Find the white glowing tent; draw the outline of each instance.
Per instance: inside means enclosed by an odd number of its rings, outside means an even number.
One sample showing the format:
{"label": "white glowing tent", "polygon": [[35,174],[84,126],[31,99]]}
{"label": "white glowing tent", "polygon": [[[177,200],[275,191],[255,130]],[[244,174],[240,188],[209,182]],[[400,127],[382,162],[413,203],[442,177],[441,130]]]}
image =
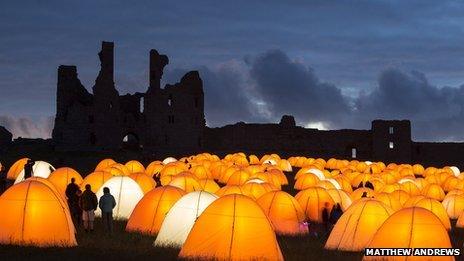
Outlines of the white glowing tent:
{"label": "white glowing tent", "polygon": [[173,157],[168,157],[166,158],[162,161],[163,165],[168,165],[166,164],[172,163],[177,161],[177,159]]}
{"label": "white glowing tent", "polygon": [[[55,169],[52,165],[47,162],[43,161],[35,161],[35,162],[32,168],[32,175],[33,177],[37,177],[48,178],[49,176]],[[24,180],[25,173],[24,168],[19,174],[16,179],[14,183],[15,184],[16,184]]]}
{"label": "white glowing tent", "polygon": [[[115,176],[106,181],[100,188],[96,194],[98,199],[103,195],[103,188],[107,186],[110,190],[110,192],[114,197],[116,202],[116,206],[113,211],[113,217],[116,219],[125,220],[129,218],[133,210],[137,204],[142,198],[144,194],[142,190],[138,184],[131,178],[127,176]],[[96,216],[101,216],[101,210],[98,208],[96,212]]]}
{"label": "white glowing tent", "polygon": [[196,220],[207,207],[219,197],[206,191],[195,191],[185,195],[174,204],[167,214],[162,224],[159,232],[154,244],[156,246],[165,246],[181,248],[184,243]]}

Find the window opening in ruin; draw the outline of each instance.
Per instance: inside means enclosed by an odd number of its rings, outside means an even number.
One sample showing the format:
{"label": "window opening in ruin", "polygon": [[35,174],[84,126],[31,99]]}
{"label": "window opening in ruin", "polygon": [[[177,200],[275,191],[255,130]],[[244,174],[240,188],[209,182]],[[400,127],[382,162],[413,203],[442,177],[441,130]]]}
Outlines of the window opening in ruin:
{"label": "window opening in ruin", "polygon": [[168,100],[168,106],[172,106],[172,103],[173,99],[172,94],[170,94]]}
{"label": "window opening in ruin", "polygon": [[144,97],[141,97],[139,101],[139,109],[141,113],[144,112]]}
{"label": "window opening in ruin", "polygon": [[395,127],[391,126],[389,128],[389,134],[393,134],[394,132],[394,128]]}
{"label": "window opening in ruin", "polygon": [[389,142],[389,148],[392,149],[394,148],[394,143],[393,142]]}
{"label": "window opening in ruin", "polygon": [[109,109],[112,109],[113,108],[113,104],[114,103],[110,102],[109,107]]}
{"label": "window opening in ruin", "polygon": [[352,148],[351,151],[351,156],[352,158],[356,158],[357,156],[357,149],[356,148]]}
{"label": "window opening in ruin", "polygon": [[133,133],[127,133],[123,138],[123,147],[126,149],[136,149],[140,148],[140,144],[139,139],[137,135]]}

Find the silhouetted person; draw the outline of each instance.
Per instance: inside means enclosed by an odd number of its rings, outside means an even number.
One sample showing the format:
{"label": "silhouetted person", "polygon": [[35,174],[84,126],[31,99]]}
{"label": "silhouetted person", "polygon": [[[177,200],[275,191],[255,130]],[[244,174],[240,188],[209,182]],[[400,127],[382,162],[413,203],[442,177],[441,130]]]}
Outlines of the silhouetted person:
{"label": "silhouetted person", "polygon": [[97,209],[98,205],[98,201],[96,195],[91,191],[91,187],[88,183],[85,187],[85,191],[82,194],[79,201],[80,204],[79,204],[82,210],[82,218],[84,226],[84,228],[86,232],[91,231],[93,231],[94,227],[93,225],[94,221],[95,213],[93,212]]}
{"label": "silhouetted person", "polygon": [[325,202],[324,207],[322,211],[322,220],[324,225],[325,231],[326,232],[330,231],[329,230],[330,213],[329,204],[328,202]]}
{"label": "silhouetted person", "polygon": [[332,224],[336,224],[336,223],[343,213],[343,212],[339,203],[337,203],[332,209],[330,213],[330,221]]}
{"label": "silhouetted person", "polygon": [[106,232],[111,234],[113,231],[113,218],[112,214],[113,210],[116,205],[116,202],[114,198],[110,193],[110,189],[108,187],[104,187],[103,189],[104,195],[100,197],[99,204],[99,208],[101,209],[104,228]]}
{"label": "silhouetted person", "polygon": [[369,188],[373,190],[374,188],[373,184],[369,181],[367,181],[364,186],[365,188]]}
{"label": "silhouetted person", "polygon": [[1,162],[0,164],[0,195],[6,190],[7,174],[7,172]]}
{"label": "silhouetted person", "polygon": [[360,197],[363,198],[367,198],[367,192],[363,192],[362,196]]}
{"label": "silhouetted person", "polygon": [[75,226],[78,227],[80,223],[79,222],[80,219],[78,215],[79,215],[79,198],[78,191],[80,190],[79,186],[75,183],[75,178],[71,178],[71,183],[68,184],[65,191],[65,194],[67,198],[67,202],[70,210],[72,219]]}
{"label": "silhouetted person", "polygon": [[33,167],[35,163],[36,162],[30,159],[28,159],[24,167],[24,179],[25,179],[29,178],[33,176]]}

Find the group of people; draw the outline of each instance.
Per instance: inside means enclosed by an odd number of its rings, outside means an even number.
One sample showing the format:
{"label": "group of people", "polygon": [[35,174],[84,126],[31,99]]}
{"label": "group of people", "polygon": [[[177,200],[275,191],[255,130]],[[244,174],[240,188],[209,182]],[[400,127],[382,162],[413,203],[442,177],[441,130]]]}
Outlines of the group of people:
{"label": "group of people", "polygon": [[329,207],[329,203],[326,202],[322,211],[322,218],[325,230],[326,233],[330,232],[331,227],[335,224],[342,215],[343,211],[340,204],[336,203],[330,210]]}
{"label": "group of people", "polygon": [[82,192],[79,186],[75,183],[75,179],[73,177],[65,192],[73,221],[76,227],[83,225],[85,232],[93,232],[94,226],[95,211],[100,208],[102,215],[103,225],[106,232],[111,234],[113,231],[113,217],[112,212],[116,204],[114,197],[112,196],[108,187],[103,188],[104,195],[98,200],[96,194],[91,189],[91,185],[87,184],[84,191]]}

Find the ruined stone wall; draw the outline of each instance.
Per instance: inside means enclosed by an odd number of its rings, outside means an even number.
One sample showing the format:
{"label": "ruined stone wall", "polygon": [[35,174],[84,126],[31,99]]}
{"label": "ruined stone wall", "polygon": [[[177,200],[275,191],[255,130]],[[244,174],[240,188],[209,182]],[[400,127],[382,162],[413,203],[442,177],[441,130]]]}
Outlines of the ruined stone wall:
{"label": "ruined stone wall", "polygon": [[0,151],[2,151],[8,147],[12,142],[12,137],[13,137],[11,132],[10,132],[5,128],[1,126],[0,127]]}

